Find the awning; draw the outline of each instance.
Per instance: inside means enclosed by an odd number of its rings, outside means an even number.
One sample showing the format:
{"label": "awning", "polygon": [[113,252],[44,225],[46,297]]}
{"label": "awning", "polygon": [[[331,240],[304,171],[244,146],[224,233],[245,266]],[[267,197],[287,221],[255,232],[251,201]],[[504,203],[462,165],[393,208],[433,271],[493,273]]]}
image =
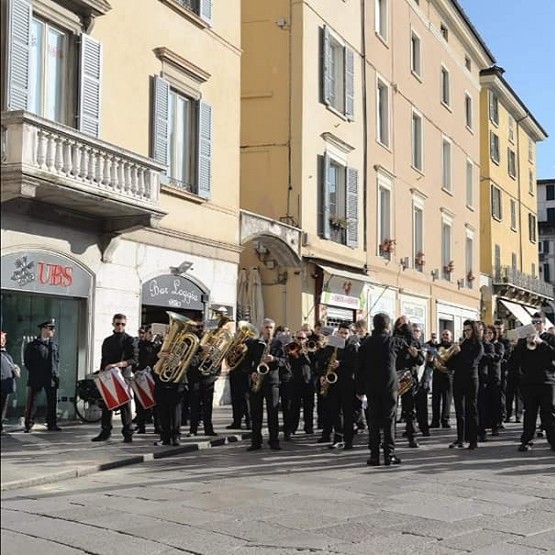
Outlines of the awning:
{"label": "awning", "polygon": [[523,305],[503,299],[498,300],[508,309],[510,313],[514,315],[515,317],[523,326],[531,323],[532,317],[530,313],[525,309]]}
{"label": "awning", "polygon": [[317,264],[324,272],[324,285],[323,289],[338,294],[358,298],[361,294],[367,279],[366,275],[361,273],[359,274],[342,269],[338,269],[333,267],[317,263]]}
{"label": "awning", "polygon": [[546,327],[548,329],[555,326],[554,325],[551,319],[542,309],[538,309],[533,307],[525,306],[526,311],[527,311],[532,317],[535,313],[540,312],[544,315],[546,322],[545,321]]}

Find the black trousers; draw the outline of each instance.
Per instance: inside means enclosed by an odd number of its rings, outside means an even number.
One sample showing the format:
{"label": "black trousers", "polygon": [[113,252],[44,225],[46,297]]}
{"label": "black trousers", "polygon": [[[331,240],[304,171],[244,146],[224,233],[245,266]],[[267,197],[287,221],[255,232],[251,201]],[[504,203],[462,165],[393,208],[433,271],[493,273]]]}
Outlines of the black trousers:
{"label": "black trousers", "polygon": [[414,438],[415,430],[414,423],[416,415],[415,411],[416,407],[415,402],[415,394],[413,388],[412,388],[404,394],[401,398],[401,414],[406,424],[406,434],[409,441]]}
{"label": "black trousers", "polygon": [[308,433],[313,433],[314,427],[313,421],[314,415],[314,386],[312,380],[308,383],[300,382],[294,382],[293,387],[292,420],[292,431],[296,432],[299,426],[301,407],[303,412],[304,431]]}
{"label": "black trousers", "polygon": [[477,377],[462,377],[458,378],[455,376],[453,383],[453,393],[455,406],[457,425],[457,441],[460,442],[466,441],[472,444],[477,444],[478,424],[478,410],[477,406],[479,381]]}
{"label": "black trousers", "polygon": [[519,420],[522,418],[523,407],[523,403],[519,386],[519,377],[511,374],[507,378],[506,399],[506,418],[509,419],[514,414],[516,419]]}
{"label": "black trousers", "polygon": [[293,425],[293,409],[294,389],[294,385],[291,381],[281,382],[279,387],[280,395],[280,401],[283,423],[283,430],[284,436],[287,436],[294,432]]}
{"label": "black trousers", "polygon": [[449,424],[452,400],[452,392],[453,388],[452,377],[448,375],[435,370],[433,374],[432,383],[432,424],[437,426],[441,423],[443,425]]}
{"label": "black trousers", "polygon": [[525,444],[529,443],[534,437],[536,429],[537,416],[539,411],[542,426],[546,433],[547,439],[551,446],[555,448],[555,385],[547,384],[542,385],[521,385],[521,390],[524,406],[524,417],[523,432],[521,438],[521,442]]}
{"label": "black trousers", "polygon": [[[117,408],[120,412],[122,427],[122,434],[125,438],[133,436],[132,417],[131,404],[128,402]],[[111,435],[112,427],[112,421],[114,410],[109,410],[103,403],[101,422],[101,429],[103,434],[107,435]]]}
{"label": "black trousers", "polygon": [[491,428],[492,432],[498,429],[501,418],[502,411],[501,406],[501,386],[500,382],[492,382],[485,384],[480,384],[478,398],[479,420],[479,431],[480,435],[485,435],[486,429]]}
{"label": "black trousers", "polygon": [[381,432],[383,429],[383,449],[385,457],[390,457],[394,454],[395,448],[395,422],[397,406],[397,396],[396,392],[383,392],[381,395],[374,391],[367,393],[368,404],[367,417],[368,415],[369,438],[369,448],[372,458],[378,458],[381,439]]}
{"label": "black trousers", "polygon": [[415,403],[416,417],[421,433],[429,433],[428,403],[428,399],[429,389],[421,386],[418,389],[415,396]]}
{"label": "black trousers", "polygon": [[212,419],[213,409],[213,403],[215,382],[213,378],[201,378],[199,381],[189,382],[190,406],[190,429],[191,433],[197,433],[199,422],[203,421],[204,433],[206,434],[214,432]]}
{"label": "black trousers", "polygon": [[35,423],[35,419],[37,407],[37,399],[42,390],[44,389],[46,397],[47,408],[46,423],[48,427],[57,426],[57,388],[46,385],[43,385],[38,387],[27,386],[27,401],[24,416],[25,428],[28,429]]}
{"label": "black trousers", "polygon": [[229,380],[232,406],[233,424],[240,427],[243,418],[245,418],[245,423],[247,427],[250,427],[251,421],[248,377],[246,373],[239,370],[234,370],[229,373]]}
{"label": "black trousers", "polygon": [[500,427],[501,423],[505,420],[507,416],[506,407],[506,400],[507,378],[507,369],[505,368],[505,364],[504,362],[501,371],[500,396],[500,412],[501,410],[500,420],[497,427]]}
{"label": "black trousers", "polygon": [[182,405],[183,390],[182,386],[175,385],[165,387],[157,384],[155,391],[156,403],[157,401],[156,410],[157,420],[160,431],[160,439],[164,442],[168,442],[174,439],[179,439],[181,431]]}
{"label": "black trousers", "polygon": [[0,429],[3,429],[3,422],[6,416],[8,404],[8,401],[11,394],[2,392],[0,397],[1,401],[1,412]]}
{"label": "black trousers", "polygon": [[250,390],[250,400],[252,424],[252,435],[251,442],[253,446],[262,446],[262,426],[264,401],[266,401],[267,414],[269,434],[269,441],[270,445],[279,445],[279,440],[278,436],[279,424],[278,410],[279,400],[279,384],[265,382],[260,391],[256,393]]}

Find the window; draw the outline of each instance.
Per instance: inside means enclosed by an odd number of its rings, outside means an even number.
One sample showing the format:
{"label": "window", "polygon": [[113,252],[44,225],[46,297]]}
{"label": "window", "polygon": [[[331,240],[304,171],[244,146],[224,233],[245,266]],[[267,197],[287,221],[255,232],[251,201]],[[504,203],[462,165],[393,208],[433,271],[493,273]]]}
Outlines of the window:
{"label": "window", "polygon": [[511,256],[511,267],[513,270],[517,270],[517,257],[516,253],[512,253]]}
{"label": "window", "polygon": [[475,277],[474,274],[474,266],[473,262],[474,256],[474,239],[471,233],[467,232],[465,244],[465,268],[466,284],[468,288],[472,288]]}
{"label": "window", "polygon": [[549,184],[550,185],[546,185],[546,201],[555,200],[555,185]]}
{"label": "window", "polygon": [[[211,25],[212,19],[212,6],[213,0],[174,0],[179,4],[188,10],[192,12],[197,15],[207,23]],[[166,1],[168,0],[161,0]]]}
{"label": "window", "polygon": [[535,185],[534,172],[531,170],[529,170],[529,193],[530,195],[534,195],[535,193]]}
{"label": "window", "polygon": [[[6,22],[6,32],[7,62],[6,79],[7,85],[6,104],[7,110],[27,110],[48,119],[73,126],[77,120],[76,127],[82,132],[94,136],[99,136],[101,64],[101,44],[83,33],[78,47],[75,35],[66,29],[75,29],[75,23],[68,18],[66,28],[60,28],[47,19],[41,19],[43,6],[34,7],[28,0],[9,1]],[[59,16],[60,21],[64,24],[64,16]]]}
{"label": "window", "polygon": [[536,276],[536,265],[537,264],[533,263],[531,265],[531,276],[535,278]]}
{"label": "window", "polygon": [[419,171],[423,171],[423,119],[420,114],[413,110],[412,115],[412,166]]}
{"label": "window", "polygon": [[499,164],[500,162],[500,158],[499,139],[498,135],[490,131],[490,155],[491,159],[494,163]]}
{"label": "window", "polygon": [[413,202],[413,260],[415,261],[414,265],[415,269],[421,272],[423,271],[424,262],[424,248],[423,239],[424,228],[423,205],[419,202],[418,204]]}
{"label": "window", "polygon": [[510,222],[511,230],[516,231],[517,231],[517,205],[515,200],[514,199],[510,199]]}
{"label": "window", "polygon": [[467,160],[466,165],[466,205],[472,208],[474,205],[474,164],[469,160]]}
{"label": "window", "polygon": [[441,238],[442,260],[442,271],[443,279],[451,281],[452,267],[451,242],[452,227],[450,222],[444,220],[442,221]]}
{"label": "window", "polygon": [[551,281],[550,271],[550,267],[549,264],[545,263],[544,265],[543,263],[543,280],[548,283],[552,282]]}
{"label": "window", "polygon": [[445,41],[448,41],[449,35],[447,26],[445,24],[441,24],[440,27],[440,31],[441,35]]}
{"label": "window", "polygon": [[496,271],[496,273],[500,271],[501,265],[501,248],[498,244],[494,244],[494,267]]}
{"label": "window", "polygon": [[465,68],[469,71],[473,70],[472,69],[472,63],[471,58],[467,55],[465,55]]}
{"label": "window", "polygon": [[501,189],[494,185],[491,185],[491,213],[493,218],[499,221],[503,220],[502,219],[502,194]]}
{"label": "window", "polygon": [[320,233],[322,237],[354,248],[358,246],[358,170],[348,167],[342,162],[332,157],[326,152],[322,158],[322,184],[320,205],[321,209],[321,218]]}
{"label": "window", "polygon": [[421,40],[419,36],[413,31],[411,31],[411,72],[420,78],[422,74],[422,57]]}
{"label": "window", "polygon": [[530,242],[535,243],[536,243],[537,237],[537,229],[536,216],[530,213],[528,215],[529,238]]}
{"label": "window", "polygon": [[452,147],[451,142],[447,139],[443,137],[442,144],[442,188],[450,193],[452,189]]}
{"label": "window", "polygon": [[508,138],[509,142],[514,144],[515,140],[515,121],[514,117],[510,114],[508,114]]}
{"label": "window", "polygon": [[377,35],[387,42],[388,38],[388,0],[375,0],[375,31]]}
{"label": "window", "polygon": [[512,149],[508,148],[507,150],[508,160],[508,170],[509,176],[513,178],[514,180],[516,177],[516,157],[515,153]]}
{"label": "window", "polygon": [[531,137],[528,137],[528,161],[532,163],[534,162],[534,148],[535,144]]}
{"label": "window", "polygon": [[543,251],[545,254],[549,254],[550,252],[550,242],[549,240],[545,240],[542,242],[540,242],[540,244],[543,243]]}
{"label": "window", "polygon": [[211,194],[212,111],[210,105],[187,96],[172,88],[165,79],[155,76],[153,82],[153,116],[152,157],[167,166],[165,181],[171,186],[184,191],[196,194],[204,198],[209,198]]}
{"label": "window", "polygon": [[445,106],[449,107],[451,103],[450,86],[450,74],[448,70],[442,66],[441,71],[441,101]]}
{"label": "window", "polygon": [[551,223],[555,223],[555,208],[547,208],[547,222]]}
{"label": "window", "polygon": [[494,92],[490,90],[489,93],[489,117],[490,121],[496,125],[500,124],[499,123],[499,106],[498,99]]}
{"label": "window", "polygon": [[471,130],[473,129],[473,101],[471,96],[467,93],[465,93],[465,123],[467,128]]}
{"label": "window", "polygon": [[323,30],[323,102],[328,106],[346,116],[348,120],[353,120],[354,116],[354,56],[353,51],[345,46],[330,30],[326,25]]}
{"label": "window", "polygon": [[392,237],[391,214],[391,190],[389,186],[389,183],[385,184],[383,182],[378,185],[378,230],[379,254],[384,257],[390,259],[392,252],[391,246],[393,245],[394,237]]}
{"label": "window", "polygon": [[387,147],[389,147],[390,119],[389,115],[390,103],[389,87],[385,82],[378,78],[376,96],[377,94],[377,112],[376,116],[377,128],[377,138],[378,142]]}

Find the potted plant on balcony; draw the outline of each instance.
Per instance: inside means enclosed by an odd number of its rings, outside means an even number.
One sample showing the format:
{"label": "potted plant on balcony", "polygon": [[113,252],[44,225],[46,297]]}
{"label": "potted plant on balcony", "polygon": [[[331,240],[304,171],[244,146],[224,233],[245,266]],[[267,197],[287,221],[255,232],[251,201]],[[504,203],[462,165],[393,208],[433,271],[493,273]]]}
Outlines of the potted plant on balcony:
{"label": "potted plant on balcony", "polygon": [[450,274],[454,271],[455,268],[454,261],[451,260],[444,268],[445,273]]}
{"label": "potted plant on balcony", "polygon": [[330,224],[331,228],[337,231],[339,230],[343,230],[347,229],[348,224],[348,220],[345,218],[340,217],[335,215],[331,215],[329,219]]}
{"label": "potted plant on balcony", "polygon": [[475,280],[475,277],[472,271],[473,270],[469,270],[466,277],[467,281],[472,282]]}
{"label": "potted plant on balcony", "polygon": [[395,239],[386,239],[379,245],[380,251],[381,253],[392,254],[394,251],[395,246],[396,242]]}
{"label": "potted plant on balcony", "polygon": [[417,252],[415,256],[415,265],[420,266],[424,266],[425,264],[425,254],[422,252]]}

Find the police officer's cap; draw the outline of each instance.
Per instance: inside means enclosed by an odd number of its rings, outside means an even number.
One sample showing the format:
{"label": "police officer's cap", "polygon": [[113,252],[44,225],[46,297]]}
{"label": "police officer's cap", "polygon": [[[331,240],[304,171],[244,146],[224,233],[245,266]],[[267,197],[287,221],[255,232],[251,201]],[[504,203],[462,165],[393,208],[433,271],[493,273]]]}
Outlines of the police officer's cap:
{"label": "police officer's cap", "polygon": [[38,328],[55,327],[56,327],[55,321],[54,317],[43,322],[38,325]]}

